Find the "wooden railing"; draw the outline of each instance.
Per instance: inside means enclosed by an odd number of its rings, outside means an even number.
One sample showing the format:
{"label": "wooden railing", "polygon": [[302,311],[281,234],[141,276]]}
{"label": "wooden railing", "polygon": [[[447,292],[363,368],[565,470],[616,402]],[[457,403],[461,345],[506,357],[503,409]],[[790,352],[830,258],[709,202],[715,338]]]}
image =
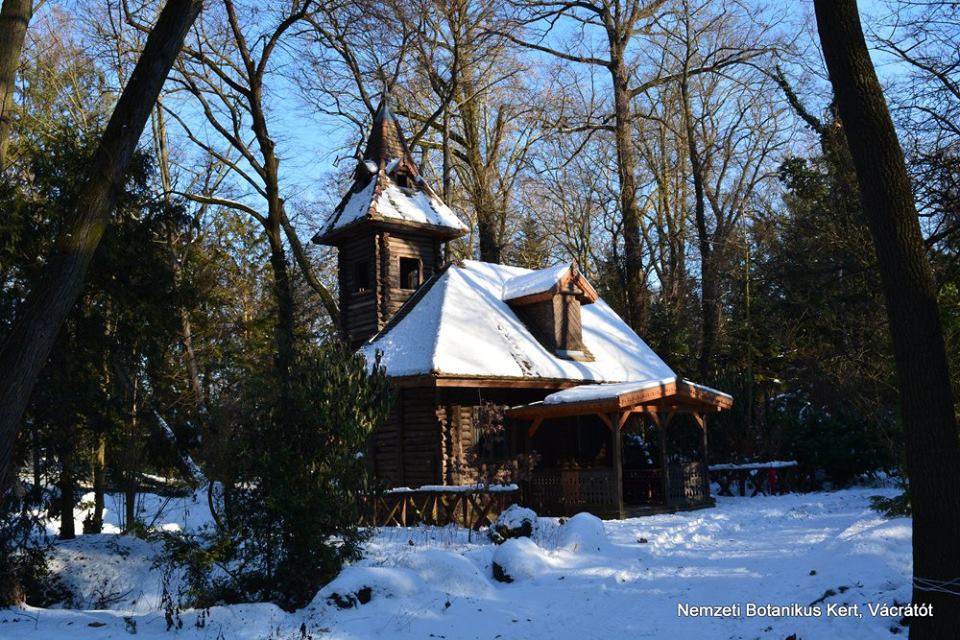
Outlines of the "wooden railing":
{"label": "wooden railing", "polygon": [[625,504],[650,505],[664,503],[662,474],[658,468],[652,469],[623,469],[623,497]]}
{"label": "wooden railing", "polygon": [[600,515],[620,509],[615,500],[613,469],[602,467],[585,469],[563,470],[535,470],[526,484],[525,503],[542,515],[573,515],[583,510]]}
{"label": "wooden railing", "polygon": [[491,491],[478,490],[472,491],[461,491],[452,488],[446,491],[440,489],[399,491],[361,498],[361,526],[409,526],[424,525],[443,526],[453,523],[474,529],[490,525],[505,508],[519,499],[520,489]]}
{"label": "wooden railing", "polygon": [[708,497],[706,479],[707,472],[704,464],[700,462],[692,462],[690,463],[672,463],[668,465],[671,504],[679,506],[686,505],[694,505],[706,501]]}

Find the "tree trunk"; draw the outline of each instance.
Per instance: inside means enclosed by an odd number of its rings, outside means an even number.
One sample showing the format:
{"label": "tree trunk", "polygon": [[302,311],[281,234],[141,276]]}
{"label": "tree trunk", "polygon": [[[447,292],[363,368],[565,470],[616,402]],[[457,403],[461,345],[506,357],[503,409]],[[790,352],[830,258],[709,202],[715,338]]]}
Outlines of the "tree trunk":
{"label": "tree trunk", "polygon": [[33,486],[31,496],[33,503],[38,509],[42,503],[43,491],[42,484],[41,461],[42,459],[41,450],[39,426],[34,422],[31,429],[32,445]]}
{"label": "tree trunk", "polygon": [[278,225],[267,230],[268,239],[270,244],[270,261],[273,277],[274,298],[277,305],[277,316],[275,328],[277,347],[276,361],[282,392],[286,392],[291,370],[295,357],[295,321],[294,304],[287,263],[280,229]]}
{"label": "tree trunk", "polygon": [[64,541],[76,538],[74,516],[75,478],[74,470],[75,442],[74,426],[72,424],[64,427],[64,431],[59,449],[61,468],[59,481],[60,497],[60,518],[61,524],[59,538]]}
{"label": "tree trunk", "polygon": [[105,503],[106,445],[106,434],[98,432],[97,437],[96,449],[94,453],[93,468],[94,510],[90,523],[89,533],[101,533],[103,526],[103,518]]}
{"label": "tree trunk", "polygon": [[864,40],[855,0],[815,0],[816,16],[823,50],[856,172],[863,204],[876,249],[892,338],[907,451],[907,463],[913,512],[914,602],[933,604],[933,617],[913,618],[910,627],[911,638],[953,638],[960,627],[960,607],[956,587],[938,590],[932,587],[960,577],[960,492],[955,473],[960,466],[960,446],[945,348],[932,274],[926,254],[903,154]]}
{"label": "tree trunk", "polygon": [[[124,491],[125,521],[124,532],[129,533],[134,529],[137,520],[136,505],[136,497],[138,485],[137,478],[139,464],[142,460],[142,456],[130,453],[126,458],[124,465]],[[135,374],[130,382],[129,390],[130,396],[130,423],[126,438],[128,447],[140,439],[139,426],[140,400],[140,378]]]}
{"label": "tree trunk", "polygon": [[641,223],[641,216],[636,197],[636,156],[633,144],[632,127],[633,121],[630,104],[629,75],[622,59],[611,42],[611,62],[610,71],[613,84],[615,119],[615,138],[617,150],[620,191],[620,206],[623,224],[624,244],[624,263],[627,307],[626,312],[628,323],[641,337],[647,330],[649,298],[643,265]]}
{"label": "tree trunk", "polygon": [[18,68],[27,28],[33,12],[33,0],[4,0],[0,12],[0,171],[6,167],[6,155],[12,124],[14,105],[13,100],[16,72]]}
{"label": "tree trunk", "polygon": [[695,222],[698,239],[698,245],[701,261],[701,339],[698,372],[701,382],[709,382],[712,377],[712,367],[719,323],[719,313],[718,302],[719,284],[712,243],[706,221],[705,198],[703,168],[697,148],[693,118],[690,106],[688,79],[683,77],[680,86],[686,142],[694,188]]}
{"label": "tree trunk", "polygon": [[484,193],[480,195],[475,204],[477,219],[479,257],[481,261],[499,264],[502,259],[502,244],[500,240],[498,214],[490,196],[486,191],[486,185],[483,185]]}
{"label": "tree trunk", "polygon": [[21,420],[36,380],[52,348],[63,321],[82,289],[87,269],[101,238],[122,187],[127,169],[154,103],[189,30],[201,8],[202,0],[167,0],[133,73],[120,98],[89,167],[85,185],[79,196],[72,221],[57,240],[40,283],[18,310],[16,320],[0,351],[0,488],[9,487],[13,477],[12,454]]}
{"label": "tree trunk", "polygon": [[138,485],[137,486],[136,471],[131,468],[125,471],[124,490],[125,521],[124,533],[128,533],[132,531],[136,523],[137,518],[136,509],[136,497]]}

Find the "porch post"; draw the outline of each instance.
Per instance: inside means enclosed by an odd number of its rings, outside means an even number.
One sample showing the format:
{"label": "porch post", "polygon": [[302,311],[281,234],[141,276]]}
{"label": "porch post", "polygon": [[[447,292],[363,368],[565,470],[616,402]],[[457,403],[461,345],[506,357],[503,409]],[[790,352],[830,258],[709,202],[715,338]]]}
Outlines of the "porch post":
{"label": "porch post", "polygon": [[668,420],[662,418],[659,414],[655,414],[658,431],[658,437],[661,455],[661,472],[665,506],[669,508],[673,506],[673,502],[670,490],[670,481],[668,465],[667,446],[666,431]]}
{"label": "porch post", "polygon": [[702,453],[703,477],[703,491],[704,499],[707,500],[710,498],[710,476],[708,460],[708,439],[706,413],[694,413],[693,415],[701,430],[700,444]]}
{"label": "porch post", "polygon": [[614,503],[618,518],[624,518],[623,489],[622,456],[622,444],[619,424],[622,424],[620,414],[612,414],[610,417],[612,425],[611,432],[612,442],[612,446],[611,450],[612,454],[613,478],[612,477]]}

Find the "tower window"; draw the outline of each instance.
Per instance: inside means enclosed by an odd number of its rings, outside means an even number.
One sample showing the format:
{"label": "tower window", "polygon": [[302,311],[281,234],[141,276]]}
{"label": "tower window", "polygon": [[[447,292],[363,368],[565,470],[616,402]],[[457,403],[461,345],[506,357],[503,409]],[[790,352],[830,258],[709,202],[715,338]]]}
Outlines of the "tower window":
{"label": "tower window", "polygon": [[365,261],[364,261],[354,263],[353,278],[353,286],[352,291],[355,293],[361,293],[371,289],[369,262]]}
{"label": "tower window", "polygon": [[420,284],[420,261],[415,258],[407,258],[401,257],[399,262],[400,270],[400,287],[403,289],[416,289]]}

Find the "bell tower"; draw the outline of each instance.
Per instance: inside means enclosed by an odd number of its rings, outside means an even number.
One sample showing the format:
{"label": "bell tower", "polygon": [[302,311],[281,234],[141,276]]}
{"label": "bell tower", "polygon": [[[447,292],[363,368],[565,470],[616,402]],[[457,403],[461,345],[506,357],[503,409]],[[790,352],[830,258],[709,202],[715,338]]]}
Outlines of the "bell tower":
{"label": "bell tower", "polygon": [[335,246],[338,250],[338,276],[341,316],[343,327],[352,345],[356,347],[378,332],[423,283],[443,265],[445,243],[467,233],[468,229],[420,176],[398,123],[389,106],[389,97],[385,95],[376,112],[364,153],[353,174],[353,184],[313,240],[317,244]]}

